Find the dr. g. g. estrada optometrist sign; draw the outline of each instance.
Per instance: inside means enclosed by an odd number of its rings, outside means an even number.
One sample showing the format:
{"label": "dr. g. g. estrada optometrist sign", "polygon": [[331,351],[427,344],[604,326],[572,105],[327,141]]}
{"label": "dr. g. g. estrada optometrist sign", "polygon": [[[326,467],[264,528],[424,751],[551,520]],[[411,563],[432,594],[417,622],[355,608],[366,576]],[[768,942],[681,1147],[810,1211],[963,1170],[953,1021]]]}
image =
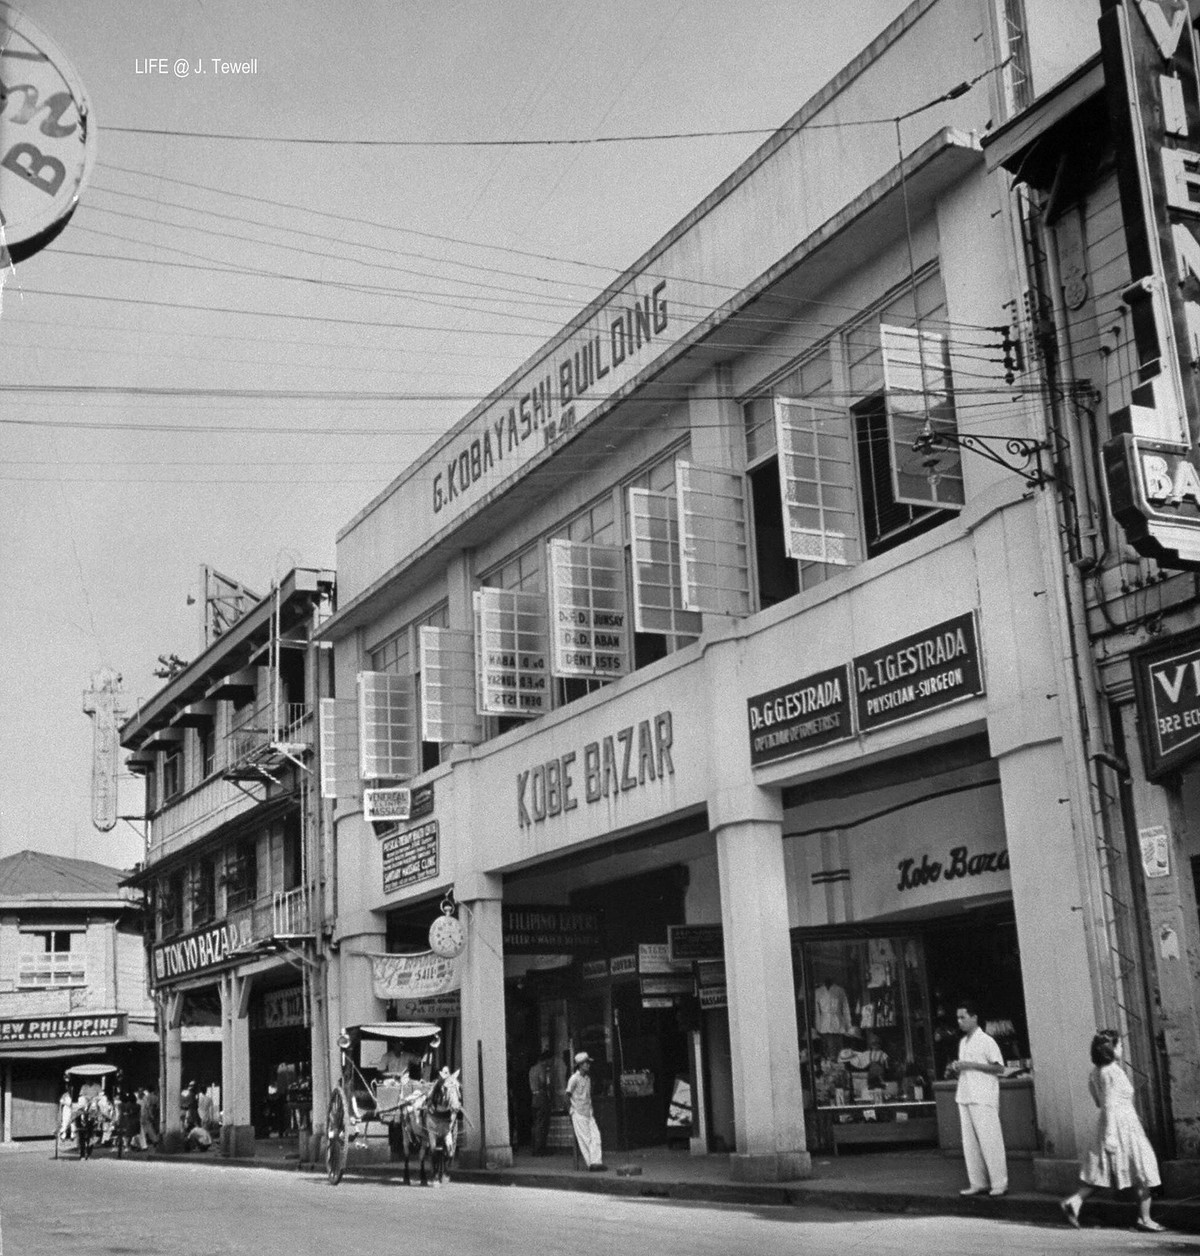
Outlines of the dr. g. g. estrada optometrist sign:
{"label": "dr. g. g. estrada optometrist sign", "polygon": [[665,279],[652,283],[637,280],[561,343],[559,347],[513,383],[507,397],[476,416],[464,432],[437,457],[431,468],[431,502],[433,514],[443,523],[511,475],[544,448],[566,438],[583,417],[635,376],[651,355],[652,347],[669,338],[670,316]]}

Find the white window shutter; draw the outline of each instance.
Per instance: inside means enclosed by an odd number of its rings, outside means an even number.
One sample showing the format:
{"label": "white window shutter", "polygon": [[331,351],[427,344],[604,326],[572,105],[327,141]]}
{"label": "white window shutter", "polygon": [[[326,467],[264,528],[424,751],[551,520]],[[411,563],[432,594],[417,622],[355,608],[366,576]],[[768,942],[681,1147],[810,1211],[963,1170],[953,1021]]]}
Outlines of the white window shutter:
{"label": "white window shutter", "polygon": [[479,714],[534,718],[550,711],[548,642],[546,621],[547,602],[544,593],[515,591],[487,587],[475,592],[476,642],[477,710]]}
{"label": "white window shutter", "polygon": [[633,569],[634,619],[635,631],[668,635],[698,636],[703,629],[700,615],[684,607],[682,591],[678,518],[675,495],[630,487],[629,500]]}
{"label": "white window shutter", "polygon": [[469,630],[452,630],[423,625],[418,632],[420,684],[420,725],[423,741],[444,744],[450,743],[477,744],[482,740],[482,727],[476,711],[474,636]]}
{"label": "white window shutter", "polygon": [[743,616],[750,614],[749,546],[743,477],[739,474],[676,461],[676,475],[682,599],[685,610]]}
{"label": "white window shutter", "polygon": [[409,673],[361,672],[358,676],[360,763],[360,774],[363,780],[407,780],[418,773],[416,715],[413,676]]}
{"label": "white window shutter", "polygon": [[620,547],[590,544],[555,538],[548,542],[549,602],[551,625],[552,671],[558,677],[615,679],[628,673],[630,647],[624,552]]}
{"label": "white window shutter", "polygon": [[851,417],[846,411],[821,408],[805,400],[776,396],[775,401],[776,436],[786,550],[789,556],[800,561],[845,566],[862,562],[855,470],[855,452]]}
{"label": "white window shutter", "polygon": [[938,333],[882,324],[880,330],[893,493],[897,503],[928,507],[959,508],[965,503],[960,454],[957,447],[938,452],[932,468],[913,448],[913,443],[924,431],[927,421],[932,432],[957,432],[947,336]]}
{"label": "white window shutter", "polygon": [[357,702],[352,699],[324,698],[318,702],[320,779],[321,797],[327,799],[347,799],[356,797],[361,790],[358,759],[358,733]]}

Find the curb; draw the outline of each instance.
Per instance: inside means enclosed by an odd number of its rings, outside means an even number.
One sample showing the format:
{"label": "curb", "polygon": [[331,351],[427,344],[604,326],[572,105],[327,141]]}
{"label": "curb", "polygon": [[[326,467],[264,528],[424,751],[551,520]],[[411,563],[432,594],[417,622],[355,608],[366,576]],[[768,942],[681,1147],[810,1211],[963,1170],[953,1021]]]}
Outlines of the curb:
{"label": "curb", "polygon": [[[829,1209],[903,1215],[975,1217],[1066,1229],[1055,1196],[1017,1195],[999,1199],[970,1199],[923,1192],[824,1188],[803,1185],[743,1184],[726,1182],[658,1181],[639,1176],[591,1175],[560,1173],[511,1173],[501,1170],[459,1168],[451,1174],[454,1183],[566,1191],[598,1195],[667,1200],[682,1203]],[[138,1160],[213,1165],[323,1175],[324,1169],[315,1162],[138,1153]],[[1086,1206],[1083,1228],[1132,1229],[1137,1212],[1134,1203],[1116,1199],[1090,1200]],[[1200,1204],[1185,1201],[1157,1200],[1153,1209],[1156,1219],[1177,1233],[1200,1233]],[[361,1179],[385,1181],[402,1179],[402,1169],[390,1164],[355,1165],[347,1169],[346,1180]]]}

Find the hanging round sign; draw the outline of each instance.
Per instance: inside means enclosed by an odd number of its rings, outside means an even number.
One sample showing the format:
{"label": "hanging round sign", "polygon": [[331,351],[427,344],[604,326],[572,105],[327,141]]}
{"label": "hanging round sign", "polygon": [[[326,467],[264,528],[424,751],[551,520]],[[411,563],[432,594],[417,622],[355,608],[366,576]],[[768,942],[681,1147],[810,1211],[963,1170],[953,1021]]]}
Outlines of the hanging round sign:
{"label": "hanging round sign", "polygon": [[465,934],[462,924],[453,914],[445,913],[433,921],[429,933],[429,943],[432,951],[443,958],[453,958],[461,954],[465,946]]}
{"label": "hanging round sign", "polygon": [[0,89],[0,223],[9,259],[18,263],[46,246],[62,231],[73,214],[96,157],[96,124],[86,92],[64,55],[27,17],[0,0],[0,47],[2,51],[3,85]]}

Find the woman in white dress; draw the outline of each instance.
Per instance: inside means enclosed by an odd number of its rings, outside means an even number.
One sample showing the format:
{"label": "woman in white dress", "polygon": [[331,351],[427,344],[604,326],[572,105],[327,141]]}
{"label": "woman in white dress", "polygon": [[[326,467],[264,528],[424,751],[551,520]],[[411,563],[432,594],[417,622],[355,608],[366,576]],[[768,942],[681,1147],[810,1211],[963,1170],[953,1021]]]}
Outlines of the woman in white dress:
{"label": "woman in white dress", "polygon": [[1118,1032],[1103,1029],[1092,1039],[1091,1052],[1094,1068],[1089,1080],[1089,1089],[1100,1111],[1095,1135],[1082,1163],[1079,1187],[1073,1194],[1060,1201],[1060,1207],[1068,1223],[1078,1229],[1080,1210],[1084,1201],[1098,1187],[1136,1190],[1139,1212],[1136,1228],[1157,1233],[1165,1228],[1150,1217],[1151,1190],[1160,1185],[1157,1158],[1145,1134],[1133,1103],[1134,1088],[1121,1066],[1123,1047]]}

